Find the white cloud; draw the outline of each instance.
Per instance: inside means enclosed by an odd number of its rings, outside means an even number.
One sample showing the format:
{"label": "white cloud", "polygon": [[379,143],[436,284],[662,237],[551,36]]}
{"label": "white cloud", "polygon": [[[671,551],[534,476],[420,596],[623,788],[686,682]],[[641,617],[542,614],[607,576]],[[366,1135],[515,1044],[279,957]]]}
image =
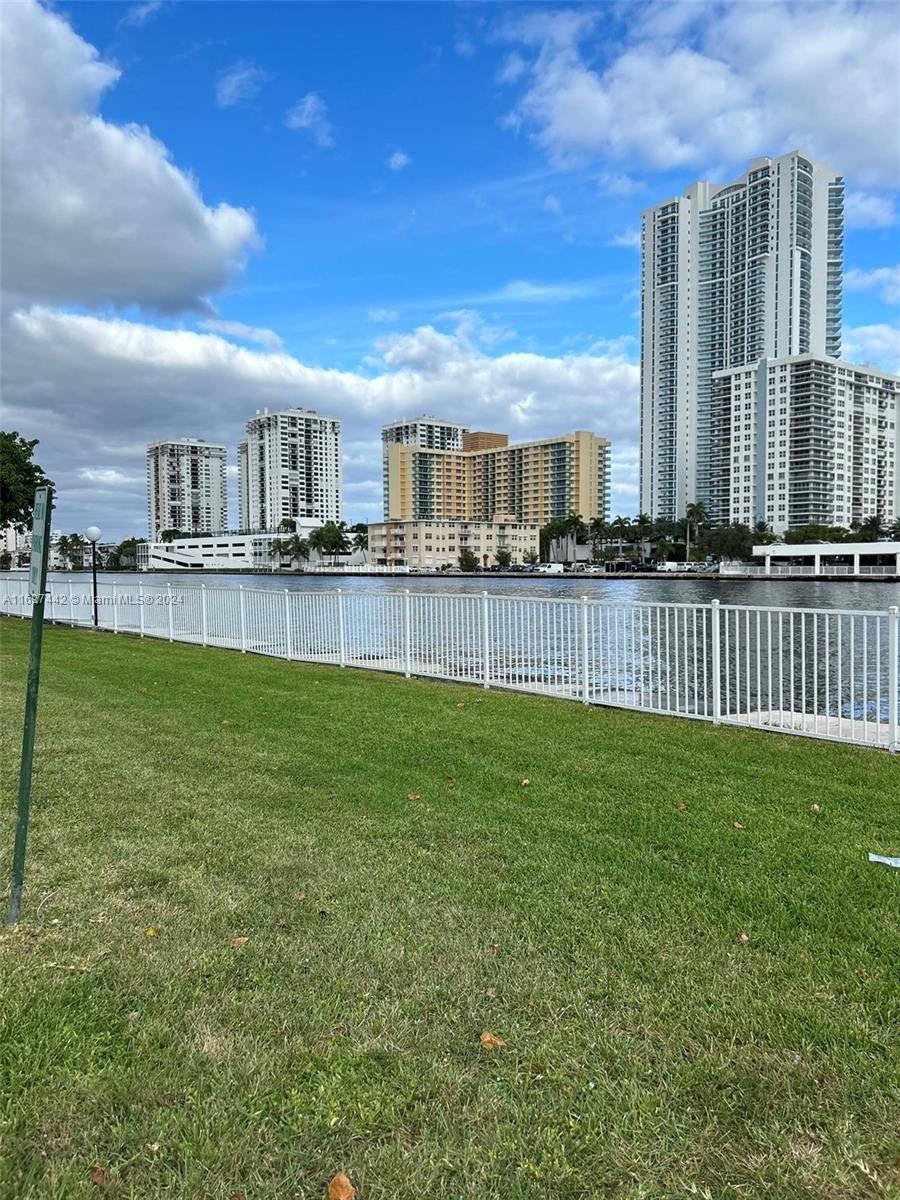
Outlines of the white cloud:
{"label": "white cloud", "polygon": [[[785,3],[723,4],[718,6],[654,5],[637,18],[623,48],[608,59],[595,12],[558,10],[533,13],[506,26],[508,37],[537,49],[536,57],[523,76],[527,85],[511,115],[511,127],[528,126],[560,166],[596,153],[615,159],[636,158],[651,168],[695,167],[702,171],[713,163],[737,163],[755,155],[777,153],[799,146],[859,181],[897,186],[900,137],[895,85],[900,47],[900,25],[893,5],[824,0],[816,5]],[[672,8],[680,9],[677,21],[670,20]],[[601,69],[592,65],[598,56],[606,65]]]}
{"label": "white cloud", "polygon": [[233,64],[220,73],[215,87],[216,101],[219,107],[231,107],[253,99],[259,94],[263,85],[269,78],[268,74],[260,67],[251,62],[242,61]]}
{"label": "white cloud", "polygon": [[643,181],[635,179],[626,173],[604,172],[599,175],[597,180],[600,191],[607,195],[624,198],[629,198],[646,189],[646,185]]}
{"label": "white cloud", "polygon": [[386,160],[386,164],[392,171],[399,172],[409,165],[412,161],[411,157],[401,150],[397,150],[390,155]]}
{"label": "white cloud", "polygon": [[556,215],[560,215],[562,211],[562,206],[558,197],[555,194],[551,193],[544,198],[542,206],[547,211]]}
{"label": "white cloud", "polygon": [[845,288],[850,291],[865,292],[874,291],[885,304],[900,304],[900,265],[896,266],[877,268],[869,270],[854,268],[846,272],[844,279]]}
{"label": "white cloud", "polygon": [[876,324],[863,326],[844,328],[842,338],[842,356],[848,360],[872,364],[894,373],[900,372],[900,326],[884,324]]}
{"label": "white cloud", "polygon": [[535,304],[548,303],[558,303],[586,297],[596,294],[597,286],[593,281],[549,283],[525,280],[516,280],[508,283],[498,290],[479,298],[484,302],[511,302]]}
{"label": "white cloud", "polygon": [[327,104],[316,92],[309,92],[296,103],[285,115],[284,124],[291,129],[300,129],[308,131],[318,146],[328,148],[334,145],[333,129],[328,116]]}
{"label": "white cloud", "polygon": [[140,27],[145,24],[163,8],[163,0],[144,0],[144,2],[131,5],[119,22],[119,27]]}
{"label": "white cloud", "polygon": [[109,487],[131,486],[146,483],[146,473],[129,472],[114,468],[97,468],[85,467],[78,471],[79,478],[87,482]]}
{"label": "white cloud", "polygon": [[240,322],[215,319],[207,319],[200,322],[201,326],[207,331],[217,333],[258,344],[270,350],[280,350],[283,344],[279,335],[270,329],[250,326]]}
{"label": "white cloud", "polygon": [[173,166],[167,150],[145,127],[113,125],[96,114],[102,96],[119,78],[119,69],[107,63],[57,14],[29,0],[0,5],[4,50],[3,162],[4,206],[2,229],[4,289],[14,303],[34,300],[99,306],[133,304],[166,312],[208,309],[207,295],[224,287],[258,241],[252,214],[226,204],[206,206],[192,177]]}
{"label": "white cloud", "polygon": [[368,317],[370,321],[377,323],[388,323],[397,320],[399,316],[398,310],[387,308],[372,308],[368,310]]}
{"label": "white cloud", "polygon": [[846,193],[844,208],[845,225],[849,228],[870,228],[874,229],[891,227],[897,223],[897,214],[893,198],[888,195],[850,190]]}
{"label": "white cloud", "polygon": [[498,72],[496,77],[498,82],[506,84],[512,84],[522,77],[528,69],[528,63],[519,53],[514,51],[507,56],[502,67]]}
{"label": "white cloud", "polygon": [[426,411],[446,414],[477,427],[506,431],[517,441],[586,427],[611,438],[622,450],[637,443],[638,369],[620,353],[582,353],[556,358],[527,353],[487,354],[460,332],[443,333],[429,326],[384,339],[370,374],[311,367],[284,353],[264,353],[234,344],[214,334],[164,329],[122,320],[107,320],[37,307],[12,315],[5,334],[4,393],[7,419],[26,436],[41,436],[37,459],[58,485],[62,525],[74,527],[97,518],[97,508],[107,508],[111,536],[144,530],[145,499],[142,485],[111,511],[96,499],[100,482],[91,484],[81,471],[142,475],[146,443],[163,436],[198,436],[227,443],[233,454],[247,418],[260,407],[305,406],[343,418],[346,448],[345,483],[352,498],[347,517],[376,519],[381,510],[377,445],[380,425],[406,413]]}
{"label": "white cloud", "polygon": [[620,233],[615,235],[608,240],[607,245],[613,247],[640,248],[641,240],[640,230],[635,227],[631,227]]}

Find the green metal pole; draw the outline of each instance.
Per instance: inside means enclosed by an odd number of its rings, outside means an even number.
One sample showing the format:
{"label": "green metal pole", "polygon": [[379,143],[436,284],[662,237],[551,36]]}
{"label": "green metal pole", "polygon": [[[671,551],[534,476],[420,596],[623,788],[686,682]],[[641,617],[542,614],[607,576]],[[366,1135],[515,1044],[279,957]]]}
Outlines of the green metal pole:
{"label": "green metal pole", "polygon": [[31,636],[24,723],[21,766],[19,781],[17,817],[11,880],[10,902],[8,924],[13,927],[18,922],[21,908],[31,796],[32,770],[36,723],[43,631],[52,493],[49,487],[37,488],[35,496],[32,538],[30,585],[32,600]]}

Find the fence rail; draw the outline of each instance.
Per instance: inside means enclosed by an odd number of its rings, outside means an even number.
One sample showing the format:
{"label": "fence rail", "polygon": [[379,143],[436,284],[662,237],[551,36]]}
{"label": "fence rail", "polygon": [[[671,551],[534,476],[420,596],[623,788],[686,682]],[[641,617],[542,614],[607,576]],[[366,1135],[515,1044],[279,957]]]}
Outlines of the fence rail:
{"label": "fence rail", "polygon": [[[896,606],[881,612],[706,604],[612,604],[587,600],[423,592],[351,592],[171,584],[151,585],[136,581],[98,584],[98,624],[106,630],[306,661],[367,668],[550,695],[578,701],[759,728],[900,750],[900,615]],[[94,623],[90,580],[75,579],[49,583],[45,619],[77,627]],[[0,578],[0,613],[28,618],[32,607],[26,578]]]}

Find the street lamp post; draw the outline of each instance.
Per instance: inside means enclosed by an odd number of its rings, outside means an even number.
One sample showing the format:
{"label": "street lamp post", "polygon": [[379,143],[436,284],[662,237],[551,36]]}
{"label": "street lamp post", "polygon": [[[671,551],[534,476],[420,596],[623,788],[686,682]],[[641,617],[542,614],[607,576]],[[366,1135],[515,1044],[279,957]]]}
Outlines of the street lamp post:
{"label": "street lamp post", "polygon": [[91,543],[92,553],[92,588],[93,610],[93,624],[96,629],[98,626],[98,608],[97,585],[97,543],[100,539],[101,533],[100,529],[95,526],[89,526],[85,531],[85,537]]}

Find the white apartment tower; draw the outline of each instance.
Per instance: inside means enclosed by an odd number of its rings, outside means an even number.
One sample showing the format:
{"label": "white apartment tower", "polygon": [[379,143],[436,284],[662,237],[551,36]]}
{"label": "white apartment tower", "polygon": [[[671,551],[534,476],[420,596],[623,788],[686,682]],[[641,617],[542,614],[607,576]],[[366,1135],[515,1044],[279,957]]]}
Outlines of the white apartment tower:
{"label": "white apartment tower", "polygon": [[463,437],[469,430],[469,426],[439,420],[438,418],[423,415],[417,418],[399,420],[382,427],[384,516],[386,521],[389,517],[388,504],[388,447],[393,444],[400,444],[428,449],[461,451],[463,447]]}
{"label": "white apartment tower", "polygon": [[238,447],[240,524],[243,532],[275,531],[284,517],[302,521],[340,521],[341,515],[341,420],[302,409],[287,409],[273,412],[265,410],[248,420],[245,437]]}
{"label": "white apartment tower", "polygon": [[717,372],[713,377],[710,461],[711,499],[725,521],[750,525],[763,520],[777,533],[808,524],[849,526],[878,515],[887,525],[900,516],[900,378],[870,367],[809,354],[773,359]]}
{"label": "white apartment tower", "polygon": [[156,540],[160,531],[173,529],[189,533],[217,532],[227,528],[226,449],[224,445],[208,443],[201,439],[183,438],[159,441],[149,444],[147,452],[148,529],[150,540]]}
{"label": "white apartment tower", "polygon": [[827,167],[796,152],[777,158],[755,158],[740,179],[723,186],[704,181],[693,183],[683,194],[642,213],[641,446],[641,509],[652,516],[673,520],[683,517],[687,503],[701,499],[709,505],[714,519],[724,519],[710,490],[710,405],[713,372],[762,360],[807,354],[836,357],[840,354],[842,278],[843,180]]}

